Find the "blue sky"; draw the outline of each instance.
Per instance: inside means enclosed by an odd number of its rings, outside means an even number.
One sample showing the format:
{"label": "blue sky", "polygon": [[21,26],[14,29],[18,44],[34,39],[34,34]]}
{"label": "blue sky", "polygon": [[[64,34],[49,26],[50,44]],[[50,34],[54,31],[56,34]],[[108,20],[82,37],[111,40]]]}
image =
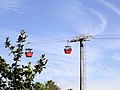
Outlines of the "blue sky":
{"label": "blue sky", "polygon": [[[45,54],[49,61],[47,65],[47,69],[42,72],[41,74],[36,77],[35,81],[40,81],[44,83],[48,80],[52,79],[56,82],[58,86],[60,86],[62,90],[66,90],[69,88],[73,88],[73,90],[79,90],[79,43],[69,43],[72,47],[73,51],[70,55],[65,55],[63,51],[67,41],[61,42],[39,44],[46,40],[49,41],[55,39],[59,39],[63,38],[68,39],[72,39],[71,37],[82,34],[92,35],[96,37],[99,35],[109,35],[120,34],[120,29],[119,31],[120,25],[120,0],[35,0],[37,1],[29,0],[30,1],[22,0],[0,0],[0,51],[1,51],[0,55],[4,57],[8,61],[6,62],[12,63],[12,58],[8,56],[9,50],[5,49],[4,46],[5,37],[10,36],[12,44],[14,44],[19,33],[23,28],[27,33],[29,37],[27,38],[28,43],[30,41],[34,52],[34,56],[30,59],[26,59],[24,55],[20,62],[25,65],[29,60],[33,64],[37,63],[35,61],[39,58],[41,54]],[[86,85],[87,90],[120,90],[120,84],[119,86],[120,76],[120,69],[119,71],[120,65],[120,39],[90,39],[90,41],[85,43],[85,49],[86,71]]]}

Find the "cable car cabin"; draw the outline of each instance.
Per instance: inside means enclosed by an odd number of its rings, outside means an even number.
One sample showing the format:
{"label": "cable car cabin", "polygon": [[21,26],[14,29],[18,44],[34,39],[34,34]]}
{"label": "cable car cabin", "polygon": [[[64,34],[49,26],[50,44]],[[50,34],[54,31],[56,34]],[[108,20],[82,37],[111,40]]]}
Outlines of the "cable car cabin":
{"label": "cable car cabin", "polygon": [[64,50],[65,54],[70,54],[72,50],[71,46],[65,46]]}
{"label": "cable car cabin", "polygon": [[32,57],[33,56],[33,52],[30,51],[33,49],[28,48],[24,50],[26,50],[25,54],[27,58],[28,57]]}

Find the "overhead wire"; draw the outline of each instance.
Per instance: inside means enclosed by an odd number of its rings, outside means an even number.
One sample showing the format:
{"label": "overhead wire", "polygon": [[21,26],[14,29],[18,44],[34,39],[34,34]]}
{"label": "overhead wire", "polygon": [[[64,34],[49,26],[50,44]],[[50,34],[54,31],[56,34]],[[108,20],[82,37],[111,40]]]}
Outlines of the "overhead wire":
{"label": "overhead wire", "polygon": [[102,38],[98,37],[96,37],[92,39],[120,39],[120,37],[100,37]]}
{"label": "overhead wire", "polygon": [[53,41],[49,40],[50,41],[46,41],[40,42],[42,41],[36,42],[31,42],[33,45],[40,44],[53,43],[64,42],[68,40],[57,40]]}
{"label": "overhead wire", "polygon": [[104,34],[102,35],[93,35],[96,36],[115,36],[119,35],[120,37],[120,34]]}
{"label": "overhead wire", "polygon": [[[38,40],[39,41],[35,41],[29,42],[34,45],[39,44],[47,44],[45,43],[49,44],[47,43],[52,43],[65,42],[70,39],[77,37],[75,36],[71,36],[73,37],[60,38],[53,39],[43,40],[42,41]],[[106,35],[95,35],[91,38],[94,39],[120,39],[120,34],[110,34]],[[78,35],[80,36],[84,36],[84,34],[80,34],[82,35]],[[91,34],[91,36],[92,36],[92,35]]]}
{"label": "overhead wire", "polygon": [[95,36],[94,39],[120,39],[120,34],[106,34],[102,35],[93,35]]}
{"label": "overhead wire", "polygon": [[53,43],[61,42],[65,42],[69,39],[75,38],[73,37],[68,37],[66,38],[61,38],[51,39],[43,40],[33,41],[30,43],[35,44],[40,44]]}

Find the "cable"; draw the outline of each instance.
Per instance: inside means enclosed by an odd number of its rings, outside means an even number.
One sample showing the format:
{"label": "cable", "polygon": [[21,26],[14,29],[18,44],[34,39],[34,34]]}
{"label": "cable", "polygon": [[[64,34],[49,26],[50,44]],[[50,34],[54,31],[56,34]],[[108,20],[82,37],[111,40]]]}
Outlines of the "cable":
{"label": "cable", "polygon": [[35,41],[30,42],[34,44],[37,43],[41,44],[48,43],[53,43],[58,42],[62,42],[66,41],[71,38],[75,38],[73,37],[69,37],[65,38],[61,38],[51,39],[46,40],[42,41],[44,40],[40,41],[41,40]]}
{"label": "cable", "polygon": [[[64,42],[70,39],[71,38],[75,38],[77,36],[73,36],[73,37],[60,38],[54,39],[50,39],[42,41],[38,40],[39,41],[33,41],[30,43],[34,45],[39,44],[47,44],[45,43],[49,44],[47,43],[53,43]],[[91,38],[94,39],[120,39],[120,34],[112,34],[108,35],[95,35]],[[86,36],[84,34],[80,34],[79,36]],[[91,34],[91,36],[92,36],[92,35]]]}
{"label": "cable", "polygon": [[93,35],[96,36],[120,36],[120,34],[105,34],[103,35]]}
{"label": "cable", "polygon": [[42,41],[38,42],[32,42],[33,45],[40,44],[45,44],[48,43],[46,44],[51,43],[55,43],[62,42],[66,42],[68,40],[58,40],[54,41],[48,40],[50,41],[46,41],[40,42]]}
{"label": "cable", "polygon": [[120,37],[104,37],[98,38],[100,37],[96,37],[92,39],[120,39]]}

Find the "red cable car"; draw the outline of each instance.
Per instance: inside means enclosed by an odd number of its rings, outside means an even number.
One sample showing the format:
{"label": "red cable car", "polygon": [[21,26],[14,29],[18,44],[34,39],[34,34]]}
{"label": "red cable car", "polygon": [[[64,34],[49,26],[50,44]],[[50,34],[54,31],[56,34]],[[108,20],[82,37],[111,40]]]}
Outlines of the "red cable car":
{"label": "red cable car", "polygon": [[27,58],[28,57],[32,57],[33,53],[33,52],[30,51],[33,49],[28,48],[24,50],[26,50],[25,54]]}
{"label": "red cable car", "polygon": [[65,54],[70,54],[72,50],[71,46],[65,46],[64,50]]}
{"label": "red cable car", "polygon": [[33,55],[32,49],[30,47],[30,41],[28,44],[28,48],[24,49],[27,51],[25,53],[26,57],[32,57]]}

